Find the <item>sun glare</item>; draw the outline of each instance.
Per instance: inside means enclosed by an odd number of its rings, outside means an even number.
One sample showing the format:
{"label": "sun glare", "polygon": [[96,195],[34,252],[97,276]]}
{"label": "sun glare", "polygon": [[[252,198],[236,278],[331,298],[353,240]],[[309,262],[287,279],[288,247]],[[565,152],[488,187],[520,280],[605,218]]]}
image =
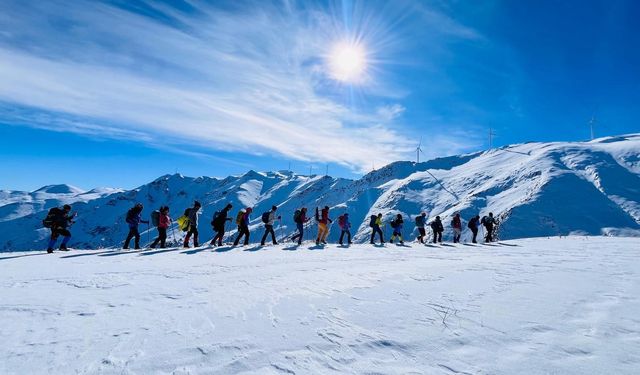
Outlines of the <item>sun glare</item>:
{"label": "sun glare", "polygon": [[364,78],[367,66],[366,55],[363,45],[344,42],[334,45],[328,57],[328,62],[329,72],[332,78],[342,82],[353,83],[360,83]]}

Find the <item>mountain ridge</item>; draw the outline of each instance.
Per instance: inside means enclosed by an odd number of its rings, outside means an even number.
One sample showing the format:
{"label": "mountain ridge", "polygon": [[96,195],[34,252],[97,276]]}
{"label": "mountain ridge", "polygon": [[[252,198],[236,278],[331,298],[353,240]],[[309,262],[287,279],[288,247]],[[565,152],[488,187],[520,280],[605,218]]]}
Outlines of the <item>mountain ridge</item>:
{"label": "mountain ridge", "polygon": [[[79,216],[73,228],[71,245],[91,248],[119,246],[127,231],[123,215],[136,202],[143,202],[145,218],[161,205],[170,205],[174,219],[195,200],[202,201],[201,242],[211,239],[210,216],[229,202],[234,205],[233,214],[241,207],[254,206],[254,216],[251,223],[253,243],[262,233],[259,215],[276,204],[283,219],[278,224],[278,237],[288,236],[296,229],[291,216],[295,209],[306,205],[310,210],[327,205],[332,208],[332,217],[347,211],[353,223],[352,230],[356,241],[366,241],[368,236],[368,216],[381,212],[386,221],[399,212],[405,216],[404,235],[413,238],[413,216],[425,210],[430,221],[437,215],[443,217],[446,228],[454,212],[460,212],[464,219],[491,211],[502,221],[499,236],[507,238],[576,234],[607,235],[640,235],[640,134],[630,134],[581,142],[534,142],[511,145],[484,151],[438,158],[422,162],[398,161],[371,172],[356,180],[319,175],[300,175],[287,171],[261,172],[250,170],[243,174],[221,178],[203,176],[191,177],[170,173],[131,190],[103,188],[86,191],[67,185],[48,185],[32,192],[0,191],[0,232],[9,234],[0,243],[0,250],[25,250],[42,248],[49,231],[40,224],[49,208],[67,203],[73,205]],[[155,235],[155,229],[143,234],[143,242]],[[334,227],[329,240],[336,241],[339,230]],[[228,225],[229,235],[233,235],[236,226]]]}

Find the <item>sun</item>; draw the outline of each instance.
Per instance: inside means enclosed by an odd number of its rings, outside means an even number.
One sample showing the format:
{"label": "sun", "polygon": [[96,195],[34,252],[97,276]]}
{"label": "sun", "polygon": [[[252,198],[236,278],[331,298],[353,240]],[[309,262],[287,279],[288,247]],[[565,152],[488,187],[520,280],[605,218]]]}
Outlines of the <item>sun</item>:
{"label": "sun", "polygon": [[329,54],[327,60],[330,75],[333,79],[347,83],[359,83],[363,81],[366,75],[367,64],[366,51],[362,44],[346,42],[339,42],[334,45]]}

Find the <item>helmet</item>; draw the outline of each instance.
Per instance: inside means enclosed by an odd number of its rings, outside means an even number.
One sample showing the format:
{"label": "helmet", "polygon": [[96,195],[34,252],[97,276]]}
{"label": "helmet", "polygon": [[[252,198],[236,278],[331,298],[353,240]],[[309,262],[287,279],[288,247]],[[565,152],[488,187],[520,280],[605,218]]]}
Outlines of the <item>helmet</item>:
{"label": "helmet", "polygon": [[63,207],[64,210],[69,211],[71,210],[71,206],[67,204],[66,203]]}
{"label": "helmet", "polygon": [[143,208],[143,204],[141,203],[136,203],[135,207],[138,208]]}
{"label": "helmet", "polygon": [[277,210],[277,206],[273,205],[275,206],[272,206],[272,210],[275,211]]}
{"label": "helmet", "polygon": [[195,202],[194,200],[194,207],[201,207],[201,203],[200,202],[196,200]]}

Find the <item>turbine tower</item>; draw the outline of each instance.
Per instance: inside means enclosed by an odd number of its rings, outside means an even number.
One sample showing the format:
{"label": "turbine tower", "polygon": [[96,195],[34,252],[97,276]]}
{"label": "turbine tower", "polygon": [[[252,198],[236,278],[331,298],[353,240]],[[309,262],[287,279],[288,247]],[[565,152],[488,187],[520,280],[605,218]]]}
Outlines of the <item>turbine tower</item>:
{"label": "turbine tower", "polygon": [[597,121],[595,115],[593,115],[589,122],[590,127],[590,131],[591,139],[592,141],[594,138],[594,125],[596,125]]}
{"label": "turbine tower", "polygon": [[420,159],[420,153],[423,152],[421,148],[422,137],[421,136],[420,141],[416,149],[416,164],[418,164]]}

